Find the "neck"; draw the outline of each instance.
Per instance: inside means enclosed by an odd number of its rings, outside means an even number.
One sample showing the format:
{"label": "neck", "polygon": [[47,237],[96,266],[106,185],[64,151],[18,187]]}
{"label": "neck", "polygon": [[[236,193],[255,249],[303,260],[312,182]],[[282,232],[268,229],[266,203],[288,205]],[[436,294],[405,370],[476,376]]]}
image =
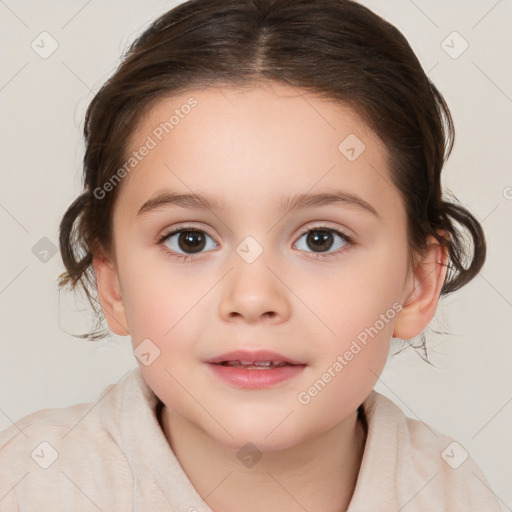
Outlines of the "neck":
{"label": "neck", "polygon": [[199,494],[213,511],[220,512],[279,510],[283,512],[302,510],[321,510],[327,512],[342,512],[347,510],[354,491],[366,441],[366,424],[364,416],[356,411],[339,424],[298,445],[278,451],[266,451],[254,465],[244,466],[237,457],[239,451],[216,442],[204,432],[163,406],[160,419],[163,432],[186,474]]}

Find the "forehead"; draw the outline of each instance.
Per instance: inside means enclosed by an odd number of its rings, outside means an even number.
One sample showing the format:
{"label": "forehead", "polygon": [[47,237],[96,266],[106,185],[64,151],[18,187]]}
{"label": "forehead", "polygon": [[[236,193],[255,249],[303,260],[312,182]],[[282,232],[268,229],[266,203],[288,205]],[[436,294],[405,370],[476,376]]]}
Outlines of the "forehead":
{"label": "forehead", "polygon": [[[128,146],[134,148],[143,143],[148,135],[158,143],[172,143],[172,139],[178,137],[183,138],[194,132],[201,136],[207,132],[211,138],[226,133],[230,126],[234,129],[234,141],[239,145],[244,141],[243,136],[250,133],[254,137],[260,134],[255,140],[269,146],[274,139],[265,135],[279,134],[279,145],[286,138],[296,151],[300,150],[299,143],[305,140],[309,142],[307,149],[315,143],[314,132],[328,133],[336,139],[342,136],[344,131],[357,132],[361,139],[366,140],[373,145],[381,142],[352,108],[342,102],[320,97],[312,93],[284,84],[270,82],[245,87],[221,86],[193,90],[170,97],[165,97],[154,102],[137,125],[128,142]],[[209,139],[205,139],[201,142],[206,145]]]}
{"label": "forehead", "polygon": [[389,175],[387,148],[354,111],[346,105],[282,84],[270,84],[247,87],[221,87],[193,90],[157,101],[138,124],[128,143],[128,157],[135,152],[141,153],[125,179],[123,195],[129,196],[131,205],[139,205],[155,190],[167,186],[198,193],[206,191],[214,195],[222,196],[230,191],[257,199],[258,191],[267,191],[266,197],[277,191],[281,197],[285,187],[291,193],[303,193],[316,186],[343,188],[364,195],[378,207],[385,208],[383,187],[396,198]]}

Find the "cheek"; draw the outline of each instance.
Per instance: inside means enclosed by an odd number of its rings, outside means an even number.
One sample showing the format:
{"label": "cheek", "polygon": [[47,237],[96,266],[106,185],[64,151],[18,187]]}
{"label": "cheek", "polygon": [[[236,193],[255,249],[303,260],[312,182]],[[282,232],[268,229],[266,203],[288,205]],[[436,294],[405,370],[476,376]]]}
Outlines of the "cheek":
{"label": "cheek", "polygon": [[[316,418],[315,422],[320,421],[320,428],[327,428],[337,421],[341,421],[351,411],[364,401],[373,388],[387,361],[396,311],[393,307],[381,308],[366,304],[365,309],[340,311],[335,326],[337,333],[335,341],[324,340],[319,347],[324,353],[312,370],[309,380],[296,396],[298,407],[310,418]],[[383,316],[378,312],[383,311]]]}
{"label": "cheek", "polygon": [[126,312],[130,326],[133,342],[137,343],[141,338],[159,338],[172,327],[176,321],[174,317],[177,312],[179,298],[165,282],[155,267],[152,271],[142,271],[140,267],[132,270],[128,285],[125,290],[124,301]]}
{"label": "cheek", "polygon": [[208,301],[208,293],[218,280],[217,275],[209,271],[199,272],[196,267],[184,265],[180,268],[175,264],[171,264],[162,256],[158,260],[144,263],[143,258],[135,258],[126,264],[123,270],[126,276],[130,276],[123,288],[123,298],[132,338],[133,345],[137,346],[142,340],[148,338],[157,345],[163,355],[162,359],[174,360],[176,355],[184,351],[192,351],[199,339],[197,335],[202,328],[201,323],[206,317],[204,308]]}
{"label": "cheek", "polygon": [[[406,251],[388,251],[354,252],[351,258],[341,263],[339,271],[332,272],[320,279],[308,279],[302,284],[300,293],[306,298],[305,302],[318,319],[318,332],[325,339],[342,345],[376,324],[382,334],[391,337],[396,313],[400,306],[398,301],[402,294],[406,270]],[[385,325],[380,321],[384,317]]]}
{"label": "cheek", "polygon": [[407,254],[405,244],[398,250],[390,244],[382,246],[379,251],[358,251],[346,265],[346,269],[332,275],[328,286],[317,285],[308,290],[308,299],[317,306],[314,310],[322,320],[324,325],[318,322],[318,332],[322,332],[322,355],[310,381],[310,389],[303,389],[309,413],[328,418],[330,410],[337,407],[341,398],[348,401],[347,407],[365,399],[375,384],[386,363],[396,316],[401,309],[400,298],[406,270]]}

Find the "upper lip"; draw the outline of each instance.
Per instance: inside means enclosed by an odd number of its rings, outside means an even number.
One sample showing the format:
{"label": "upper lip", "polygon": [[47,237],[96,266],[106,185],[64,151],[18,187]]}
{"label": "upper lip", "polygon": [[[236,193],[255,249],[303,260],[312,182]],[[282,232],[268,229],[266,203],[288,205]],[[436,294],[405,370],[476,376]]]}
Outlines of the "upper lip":
{"label": "upper lip", "polygon": [[229,352],[211,358],[205,361],[206,363],[215,364],[221,363],[225,361],[249,361],[253,362],[260,361],[284,362],[289,364],[298,365],[303,365],[306,363],[294,360],[288,357],[272,351],[266,350],[249,351],[247,350],[237,350]]}

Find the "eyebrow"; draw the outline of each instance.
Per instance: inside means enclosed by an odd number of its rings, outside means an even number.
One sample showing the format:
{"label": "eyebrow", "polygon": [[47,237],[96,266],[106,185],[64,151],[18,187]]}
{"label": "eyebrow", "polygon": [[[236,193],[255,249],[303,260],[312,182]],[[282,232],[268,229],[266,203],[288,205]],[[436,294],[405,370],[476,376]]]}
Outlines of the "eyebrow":
{"label": "eyebrow", "polygon": [[[280,213],[284,214],[301,209],[323,206],[327,206],[333,204],[342,204],[348,206],[352,206],[371,214],[380,219],[382,218],[372,205],[358,196],[353,194],[342,191],[334,191],[329,193],[305,194],[298,194],[290,197],[282,198],[280,205]],[[207,210],[225,212],[228,208],[227,203],[223,200],[217,199],[209,195],[182,193],[173,192],[164,190],[156,193],[141,206],[136,215],[141,216],[155,210],[167,207],[176,206],[189,209]]]}

